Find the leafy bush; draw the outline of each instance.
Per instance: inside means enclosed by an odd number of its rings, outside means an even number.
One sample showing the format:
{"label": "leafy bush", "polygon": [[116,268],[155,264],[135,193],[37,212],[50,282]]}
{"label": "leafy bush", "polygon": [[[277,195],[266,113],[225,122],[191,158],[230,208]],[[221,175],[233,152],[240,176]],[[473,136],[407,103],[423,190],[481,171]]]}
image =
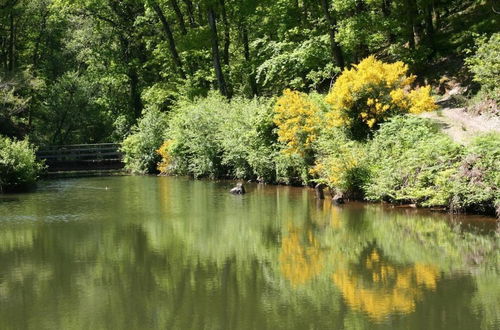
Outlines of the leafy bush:
{"label": "leafy bush", "polygon": [[476,138],[466,150],[466,154],[461,161],[456,175],[453,180],[452,189],[453,196],[452,205],[453,208],[471,210],[478,212],[491,212],[496,209],[499,216],[500,214],[500,134],[496,133],[490,133]]}
{"label": "leafy bush", "polygon": [[496,133],[479,136],[467,147],[456,144],[447,136],[440,132],[435,123],[430,120],[411,116],[403,117],[398,116],[382,126],[369,145],[368,157],[369,173],[368,179],[364,187],[367,199],[406,203],[411,202],[424,206],[443,206],[455,211],[465,210],[484,213],[493,213],[494,209],[500,210],[500,195],[499,191],[500,181],[500,135]]}
{"label": "leafy bush", "polygon": [[398,116],[381,126],[370,144],[368,154],[368,162],[370,170],[369,178],[365,188],[366,197],[370,200],[385,200],[395,202],[411,202],[426,206],[447,206],[451,204],[452,194],[451,180],[457,172],[459,163],[463,152],[463,148],[451,141],[449,137],[441,133],[435,123],[430,120],[411,116],[404,117]]}
{"label": "leafy bush", "polygon": [[337,128],[324,131],[321,135],[317,144],[318,154],[316,164],[313,171],[319,178],[318,181],[324,183],[328,186],[353,198],[361,198],[363,195],[362,188],[367,178],[367,170],[365,166],[366,150],[366,144],[356,141],[350,140],[342,129]]}
{"label": "leafy bush", "polygon": [[40,173],[44,169],[44,165],[36,160],[35,149],[27,140],[20,141],[7,138],[0,136],[0,193],[5,191],[21,189],[31,184],[35,183]]}
{"label": "leafy bush", "polygon": [[310,165],[306,163],[305,158],[296,153],[288,153],[278,152],[275,157],[276,167],[276,182],[280,184],[295,185],[302,185],[307,184],[311,181]]}
{"label": "leafy bush", "polygon": [[222,160],[223,150],[218,133],[224,120],[224,114],[229,111],[229,104],[227,100],[217,94],[213,93],[206,98],[201,98],[194,101],[181,101],[176,107],[169,118],[169,126],[166,133],[166,137],[170,141],[168,152],[171,158],[171,173],[183,175],[191,175],[195,177],[208,177],[215,178],[223,176],[227,171],[223,167]]}
{"label": "leafy bush", "polygon": [[170,118],[167,133],[168,139],[159,151],[162,157],[162,161],[159,165],[160,172],[201,177],[226,177],[250,179],[257,179],[268,182],[275,181],[275,169],[274,158],[276,145],[270,100],[260,99],[251,100],[238,98],[229,101],[218,94],[213,93],[206,98],[183,102],[179,103]]}
{"label": "leafy bush", "polygon": [[477,42],[477,50],[475,54],[465,60],[467,65],[474,75],[474,80],[482,86],[482,92],[496,101],[500,102],[500,41],[500,33],[494,33],[489,39],[483,38],[479,38]]}
{"label": "leafy bush", "polygon": [[333,126],[346,126],[354,139],[366,139],[374,128],[394,115],[408,113],[417,113],[433,110],[437,108],[430,94],[430,86],[409,90],[416,77],[412,75],[407,75],[408,67],[402,62],[397,62],[390,64],[384,63],[371,56],[362,61],[351,69],[345,69],[335,83],[332,89],[326,98],[326,102],[330,104],[332,109],[327,116],[329,124]]}
{"label": "leafy bush", "polygon": [[132,129],[132,133],[123,141],[121,150],[124,154],[123,160],[125,164],[126,169],[134,173],[142,174],[155,172],[157,163],[161,160],[156,151],[162,144],[164,140],[164,134],[167,124],[166,115],[160,111],[151,109],[145,112],[143,116],[136,125]]}
{"label": "leafy bush", "polygon": [[231,100],[230,109],[224,116],[224,120],[220,128],[219,134],[223,152],[222,163],[230,168],[230,177],[250,179],[258,179],[259,181],[274,182],[276,174],[275,167],[276,142],[277,138],[274,132],[273,113],[271,104],[273,100],[265,99],[258,99],[248,100],[240,98]]}

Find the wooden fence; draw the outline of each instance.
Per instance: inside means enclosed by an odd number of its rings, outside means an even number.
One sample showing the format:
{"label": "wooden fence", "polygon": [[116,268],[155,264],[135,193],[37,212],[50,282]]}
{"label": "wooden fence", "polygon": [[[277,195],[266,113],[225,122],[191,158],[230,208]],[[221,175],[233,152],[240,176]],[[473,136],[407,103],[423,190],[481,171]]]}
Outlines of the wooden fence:
{"label": "wooden fence", "polygon": [[119,150],[120,145],[112,143],[103,143],[99,144],[88,144],[68,145],[41,147],[37,153],[37,159],[44,160],[49,172],[80,171],[94,171],[117,170],[123,168],[122,158],[122,154]]}

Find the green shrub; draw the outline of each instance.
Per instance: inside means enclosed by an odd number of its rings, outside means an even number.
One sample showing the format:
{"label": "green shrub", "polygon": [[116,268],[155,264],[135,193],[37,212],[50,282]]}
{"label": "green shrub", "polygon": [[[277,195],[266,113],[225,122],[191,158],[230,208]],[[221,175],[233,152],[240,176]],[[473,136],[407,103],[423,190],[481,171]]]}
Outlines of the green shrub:
{"label": "green shrub", "polygon": [[308,184],[311,180],[310,172],[309,171],[310,167],[305,158],[296,153],[289,153],[277,152],[275,157],[276,171],[276,183],[282,184],[293,185],[301,185]]}
{"label": "green shrub", "polygon": [[142,174],[156,172],[156,165],[160,159],[156,151],[161,145],[164,139],[164,134],[167,124],[166,115],[158,110],[147,110],[139,121],[132,129],[132,133],[123,141],[121,150],[124,154],[123,160],[125,164],[125,168],[133,173]]}
{"label": "green shrub", "polygon": [[366,197],[370,200],[383,200],[406,203],[410,202],[425,206],[446,206],[450,205],[452,197],[451,179],[456,175],[463,151],[461,146],[451,141],[449,137],[440,132],[435,123],[430,120],[411,116],[402,117],[398,116],[382,126],[370,144],[368,155],[368,162],[370,170],[369,178],[365,188]]}
{"label": "green shrub", "polygon": [[500,33],[494,33],[489,39],[485,38],[479,38],[477,42],[477,50],[475,54],[466,59],[466,63],[474,76],[474,80],[482,86],[482,94],[493,99],[498,102],[500,101]]}
{"label": "green shrub", "polygon": [[26,187],[36,182],[40,173],[44,167],[43,163],[36,161],[35,149],[27,140],[19,141],[0,136],[0,193],[6,191],[21,189]]}
{"label": "green shrub", "polygon": [[272,104],[271,100],[257,98],[252,100],[237,98],[230,101],[230,111],[224,114],[224,120],[219,129],[219,134],[221,145],[223,150],[222,159],[222,164],[228,166],[231,177],[243,179],[256,179],[267,182],[274,182],[276,174],[275,167],[276,142],[277,138],[274,131]]}
{"label": "green shrub", "polygon": [[313,171],[320,177],[319,181],[336,190],[352,198],[363,198],[363,193],[362,188],[367,178],[368,173],[365,165],[366,151],[366,144],[358,141],[351,140],[347,137],[347,133],[344,129],[336,128],[325,130],[320,135],[317,145],[317,158],[316,165]]}
{"label": "green shrub", "polygon": [[169,118],[169,126],[166,135],[167,139],[171,141],[169,148],[169,154],[171,158],[171,164],[170,169],[173,174],[186,175],[191,175],[195,177],[208,177],[215,178],[224,176],[228,171],[222,163],[223,155],[223,149],[220,139],[219,133],[225,116],[229,110],[229,104],[227,100],[218,94],[212,93],[206,98],[201,98],[194,101],[181,101],[177,106]]}
{"label": "green shrub", "polygon": [[174,174],[189,175],[196,177],[227,177],[243,179],[258,179],[268,182],[274,181],[275,176],[274,153],[276,137],[273,128],[271,101],[264,99],[255,99],[251,100],[238,98],[229,101],[218,94],[212,93],[207,98],[203,98],[192,101],[183,101],[179,103],[169,119],[169,127],[167,132],[168,148],[162,151],[163,159],[161,167]]}
{"label": "green shrub", "polygon": [[452,190],[453,195],[452,208],[471,210],[477,212],[490,213],[496,209],[499,216],[500,214],[500,134],[496,133],[491,133],[477,137],[466,150],[466,154],[463,158],[458,169],[456,176],[453,181]]}

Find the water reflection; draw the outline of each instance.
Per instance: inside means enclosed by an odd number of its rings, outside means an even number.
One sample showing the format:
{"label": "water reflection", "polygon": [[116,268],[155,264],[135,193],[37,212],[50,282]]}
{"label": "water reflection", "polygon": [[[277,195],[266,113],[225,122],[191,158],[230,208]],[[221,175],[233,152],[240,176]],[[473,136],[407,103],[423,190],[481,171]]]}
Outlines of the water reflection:
{"label": "water reflection", "polygon": [[279,258],[281,271],[284,277],[290,281],[293,286],[304,284],[315,276],[319,274],[323,267],[322,255],[319,248],[319,244],[310,230],[303,234],[301,232],[298,228],[291,227],[288,234],[283,239]]}
{"label": "water reflection", "polygon": [[348,269],[340,270],[332,275],[332,280],[341,291],[346,303],[352,308],[363,311],[376,321],[380,321],[395,313],[408,314],[415,311],[416,303],[423,298],[423,293],[427,290],[432,291],[436,289],[439,274],[436,266],[417,263],[410,266],[397,266],[384,259],[377,248],[373,248],[361,258],[360,263]]}
{"label": "water reflection", "polygon": [[[37,193],[16,196],[17,202],[0,204],[0,329],[21,328],[51,329],[90,328],[247,329],[448,329],[495,329],[500,327],[499,297],[500,289],[498,236],[457,231],[438,215],[386,211],[380,207],[357,204],[333,208],[327,201],[318,203],[307,190],[288,187],[249,186],[250,194],[235,197],[226,192],[231,183],[194,181],[184,179],[145,177],[122,177],[53,182]],[[477,262],[471,262],[470,255],[480,255]]]}

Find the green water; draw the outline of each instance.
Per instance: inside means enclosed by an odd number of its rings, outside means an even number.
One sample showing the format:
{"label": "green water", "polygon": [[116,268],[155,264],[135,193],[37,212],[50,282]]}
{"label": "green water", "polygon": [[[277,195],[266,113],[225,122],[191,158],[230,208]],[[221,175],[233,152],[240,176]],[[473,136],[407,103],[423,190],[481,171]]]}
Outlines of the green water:
{"label": "green water", "polygon": [[500,329],[500,264],[498,235],[490,232],[495,226],[494,220],[483,218],[464,218],[450,220],[448,216],[402,209],[389,209],[373,205],[353,204],[336,207],[327,202],[317,202],[309,190],[300,188],[248,185],[249,194],[242,196],[229,195],[230,182],[191,181],[187,179],[147,177],[112,177],[46,181],[34,193],[0,196],[0,329],[468,329]]}

